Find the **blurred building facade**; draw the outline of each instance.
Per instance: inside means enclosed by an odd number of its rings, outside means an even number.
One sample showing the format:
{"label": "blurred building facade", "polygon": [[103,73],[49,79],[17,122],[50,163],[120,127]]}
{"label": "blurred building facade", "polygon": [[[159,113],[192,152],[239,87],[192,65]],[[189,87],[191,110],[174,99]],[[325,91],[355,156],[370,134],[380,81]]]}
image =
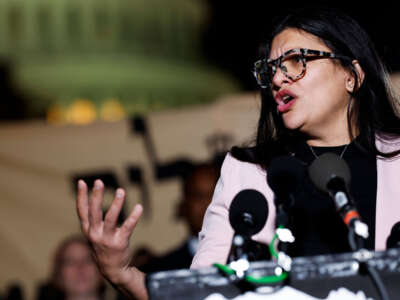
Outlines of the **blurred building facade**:
{"label": "blurred building facade", "polygon": [[209,16],[209,10],[206,1],[186,0],[56,0],[2,0],[0,4],[0,58],[11,67],[18,85],[48,100],[51,104],[68,105],[77,99],[88,99],[98,106],[110,99],[117,99],[128,113],[139,112],[166,107],[211,101],[221,94],[237,91],[237,85],[231,78],[207,64],[201,53],[201,38]]}

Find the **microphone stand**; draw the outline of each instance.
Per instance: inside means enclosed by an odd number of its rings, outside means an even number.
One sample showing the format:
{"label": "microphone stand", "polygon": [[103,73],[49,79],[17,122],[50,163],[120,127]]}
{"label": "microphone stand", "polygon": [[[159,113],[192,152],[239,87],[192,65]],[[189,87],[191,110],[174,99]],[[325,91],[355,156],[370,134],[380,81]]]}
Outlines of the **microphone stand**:
{"label": "microphone stand", "polygon": [[369,251],[365,249],[364,244],[365,240],[364,236],[365,228],[362,228],[365,226],[368,233],[368,228],[366,224],[357,219],[352,222],[349,227],[349,231],[348,238],[351,249],[355,252],[354,258],[359,262],[361,272],[365,271],[371,279],[374,285],[377,290],[379,295],[382,300],[390,300],[388,293],[385,287],[379,274],[374,267],[368,264],[368,261],[371,257]]}
{"label": "microphone stand", "polygon": [[248,229],[250,228],[254,228],[255,222],[252,215],[245,212],[241,216],[243,225],[240,229],[235,230],[234,235],[232,240],[232,244],[227,263],[228,263],[229,267],[235,271],[238,278],[241,279],[245,276],[246,271],[250,268],[249,258],[249,254],[246,247],[248,246],[251,240],[251,235]]}
{"label": "microphone stand", "polygon": [[[291,271],[291,267],[292,261],[291,257],[287,254],[289,243],[294,243],[295,239],[291,231],[288,227],[289,221],[289,216],[287,212],[284,208],[284,204],[278,204],[276,209],[277,213],[276,218],[276,232],[273,240],[270,245],[270,249],[271,255],[276,258],[278,264],[284,271],[289,272]],[[277,238],[279,242],[277,249],[277,252],[274,248],[274,243]]]}
{"label": "microphone stand", "polygon": [[228,261],[227,262],[230,268],[231,268],[236,272],[236,276],[241,279],[245,276],[245,272],[249,269],[250,265],[248,255],[245,249],[246,243],[248,242],[249,238],[239,233],[235,232],[232,240],[232,244],[230,253],[228,257]]}
{"label": "microphone stand", "polygon": [[348,237],[349,244],[352,250],[355,254],[354,256],[359,263],[361,271],[365,271],[371,279],[377,290],[379,295],[382,300],[390,300],[386,289],[381,279],[379,274],[374,267],[369,265],[368,262],[371,256],[368,250],[365,249],[365,240],[369,236],[367,224],[361,221],[360,217],[354,206],[354,205],[349,195],[342,191],[346,191],[345,183],[341,178],[337,177],[330,180],[327,186],[329,193],[333,199],[337,210],[342,217],[344,222],[348,227],[349,230]]}

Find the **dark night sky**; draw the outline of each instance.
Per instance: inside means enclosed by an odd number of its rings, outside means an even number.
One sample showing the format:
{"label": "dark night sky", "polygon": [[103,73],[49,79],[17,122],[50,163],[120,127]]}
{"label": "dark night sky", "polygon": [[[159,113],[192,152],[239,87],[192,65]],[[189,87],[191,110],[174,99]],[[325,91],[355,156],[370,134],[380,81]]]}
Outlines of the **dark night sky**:
{"label": "dark night sky", "polygon": [[[244,1],[224,0],[208,0],[212,12],[211,21],[204,35],[204,48],[206,55],[213,63],[229,72],[239,79],[245,89],[251,90],[256,88],[251,72],[252,64],[256,58],[259,44],[265,32],[269,33],[270,22],[276,15],[284,13],[285,9],[289,7],[299,7],[316,3],[320,5],[321,1],[277,1],[255,0]],[[391,70],[396,71],[400,70],[400,11],[393,6],[377,5],[378,1],[364,1],[360,4],[350,0],[345,4],[338,3],[330,6],[341,9],[355,18],[370,35],[379,53]]]}

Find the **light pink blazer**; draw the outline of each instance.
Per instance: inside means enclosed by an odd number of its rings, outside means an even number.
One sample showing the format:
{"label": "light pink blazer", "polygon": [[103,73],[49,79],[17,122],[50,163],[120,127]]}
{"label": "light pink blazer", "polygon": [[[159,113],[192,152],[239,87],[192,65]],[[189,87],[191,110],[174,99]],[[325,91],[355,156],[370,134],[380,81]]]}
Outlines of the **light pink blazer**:
{"label": "light pink blazer", "polygon": [[[204,218],[202,230],[199,234],[199,247],[190,268],[196,268],[209,266],[216,262],[225,263],[230,249],[233,235],[233,230],[230,225],[228,216],[230,204],[237,193],[244,189],[254,189],[262,193],[267,198],[269,209],[269,215],[265,226],[259,233],[253,236],[253,240],[266,244],[271,241],[274,233],[275,217],[274,195],[266,181],[266,172],[258,165],[239,161],[228,154],[222,166],[220,178],[215,189],[212,201],[207,210]],[[393,225],[400,221],[400,157],[389,160],[377,159],[377,180],[376,215],[375,250],[384,250],[386,246],[386,240]],[[400,148],[400,140],[392,144],[386,144],[377,139],[377,147],[384,152]]]}

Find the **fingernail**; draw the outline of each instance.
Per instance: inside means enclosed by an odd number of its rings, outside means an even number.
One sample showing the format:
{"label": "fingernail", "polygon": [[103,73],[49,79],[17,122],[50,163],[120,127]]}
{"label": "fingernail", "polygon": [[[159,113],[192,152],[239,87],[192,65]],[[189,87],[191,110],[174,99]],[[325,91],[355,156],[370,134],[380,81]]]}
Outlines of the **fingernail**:
{"label": "fingernail", "polygon": [[123,197],[124,193],[125,192],[121,189],[119,187],[116,191],[116,196],[119,197]]}
{"label": "fingernail", "polygon": [[140,204],[136,204],[134,208],[135,212],[136,214],[137,212],[137,214],[142,212],[143,210],[143,206]]}
{"label": "fingernail", "polygon": [[101,181],[98,179],[97,178],[94,182],[94,189],[100,189],[101,187]]}

